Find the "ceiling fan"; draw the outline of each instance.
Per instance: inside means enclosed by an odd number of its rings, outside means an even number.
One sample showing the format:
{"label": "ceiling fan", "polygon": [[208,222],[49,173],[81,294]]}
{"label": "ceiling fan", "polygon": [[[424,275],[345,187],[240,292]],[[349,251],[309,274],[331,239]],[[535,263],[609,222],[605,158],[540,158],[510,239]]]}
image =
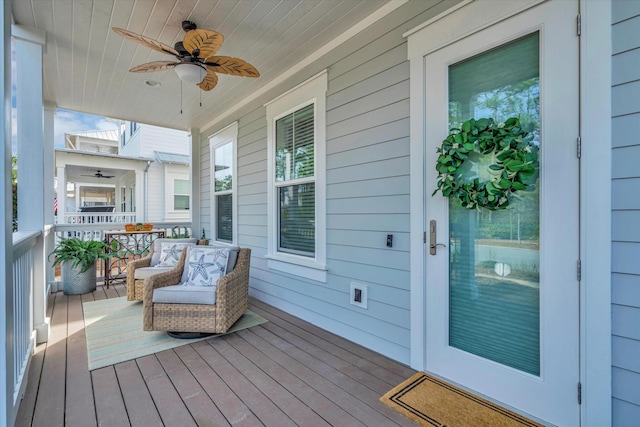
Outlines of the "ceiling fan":
{"label": "ceiling fan", "polygon": [[107,179],[112,178],[115,176],[113,175],[103,175],[100,170],[96,170],[98,171],[94,174],[92,175],[82,175],[80,176],[85,176],[99,178],[103,178]]}
{"label": "ceiling fan", "polygon": [[124,29],[112,27],[116,33],[136,43],[150,48],[159,52],[175,56],[178,61],[154,61],[131,68],[129,72],[153,72],[174,69],[182,81],[197,84],[203,91],[208,91],[214,88],[218,81],[217,73],[248,77],[259,77],[260,75],[256,68],[242,59],[225,56],[214,56],[222,45],[224,38],[222,34],[212,30],[204,29],[198,29],[196,24],[190,21],[182,21],[182,27],[186,34],[182,42],[177,42],[173,48],[165,44],[142,35]]}

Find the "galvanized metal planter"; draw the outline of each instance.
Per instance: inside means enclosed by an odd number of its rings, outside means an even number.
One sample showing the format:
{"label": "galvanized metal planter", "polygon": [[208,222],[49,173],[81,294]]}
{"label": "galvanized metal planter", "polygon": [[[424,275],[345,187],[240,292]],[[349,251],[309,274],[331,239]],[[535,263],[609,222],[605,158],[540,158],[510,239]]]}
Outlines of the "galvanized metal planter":
{"label": "galvanized metal planter", "polygon": [[66,261],[62,263],[62,271],[63,293],[66,295],[82,294],[95,291],[96,289],[96,268],[90,268],[84,272],[80,272],[81,266],[73,268],[71,266],[72,262]]}

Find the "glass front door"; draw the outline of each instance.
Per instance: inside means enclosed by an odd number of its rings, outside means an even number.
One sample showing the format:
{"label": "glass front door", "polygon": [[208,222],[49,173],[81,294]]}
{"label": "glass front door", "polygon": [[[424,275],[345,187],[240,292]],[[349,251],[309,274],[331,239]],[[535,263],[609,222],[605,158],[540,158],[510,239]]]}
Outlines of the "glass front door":
{"label": "glass front door", "polygon": [[[579,257],[579,164],[575,149],[578,127],[578,41],[571,27],[577,12],[577,2],[550,0],[450,44],[424,57],[425,120],[425,223],[431,225],[429,234],[435,241],[427,243],[425,251],[426,370],[532,417],[557,425],[579,426],[579,407],[577,403],[577,385],[579,381],[579,285],[575,266]],[[437,149],[451,129],[470,119],[492,119],[497,127],[514,116],[532,131],[534,145],[539,149],[539,167],[529,180],[527,190],[518,190],[506,210],[469,209],[439,193],[432,197],[437,181]],[[491,181],[494,172],[488,166],[496,161],[491,154],[471,154],[459,171],[468,180]],[[439,245],[429,251],[429,243]],[[433,25],[446,25],[446,20]]]}

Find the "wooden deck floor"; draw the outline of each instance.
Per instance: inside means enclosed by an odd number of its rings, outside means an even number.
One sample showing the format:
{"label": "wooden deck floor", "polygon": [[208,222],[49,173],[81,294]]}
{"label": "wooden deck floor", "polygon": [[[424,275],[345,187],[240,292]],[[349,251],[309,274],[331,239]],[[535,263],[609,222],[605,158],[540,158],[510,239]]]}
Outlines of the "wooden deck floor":
{"label": "wooden deck floor", "polygon": [[203,341],[92,371],[88,371],[82,307],[82,301],[125,296],[124,285],[116,285],[107,290],[101,286],[93,293],[80,296],[65,296],[60,292],[50,296],[51,336],[48,342],[37,347],[30,369],[27,391],[20,407],[16,426],[68,427],[113,426],[266,426],[270,427],[303,426],[416,426],[413,422],[378,401],[380,396],[416,371],[309,324],[261,302],[252,300],[250,308],[270,321],[264,324],[232,334]]}

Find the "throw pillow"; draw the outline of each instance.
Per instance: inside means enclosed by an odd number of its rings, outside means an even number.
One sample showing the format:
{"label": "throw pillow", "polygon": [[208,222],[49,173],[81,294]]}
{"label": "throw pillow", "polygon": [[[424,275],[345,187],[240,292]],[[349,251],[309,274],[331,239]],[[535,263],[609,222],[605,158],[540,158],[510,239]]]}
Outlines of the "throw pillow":
{"label": "throw pillow", "polygon": [[159,263],[155,266],[160,267],[172,267],[176,266],[181,254],[185,247],[192,245],[188,243],[162,243],[161,245],[160,258]]}
{"label": "throw pillow", "polygon": [[205,246],[192,246],[189,251],[185,266],[186,272],[186,280],[184,285],[189,286],[215,286],[217,279],[225,274],[227,264],[229,255],[229,248],[216,248]]}

